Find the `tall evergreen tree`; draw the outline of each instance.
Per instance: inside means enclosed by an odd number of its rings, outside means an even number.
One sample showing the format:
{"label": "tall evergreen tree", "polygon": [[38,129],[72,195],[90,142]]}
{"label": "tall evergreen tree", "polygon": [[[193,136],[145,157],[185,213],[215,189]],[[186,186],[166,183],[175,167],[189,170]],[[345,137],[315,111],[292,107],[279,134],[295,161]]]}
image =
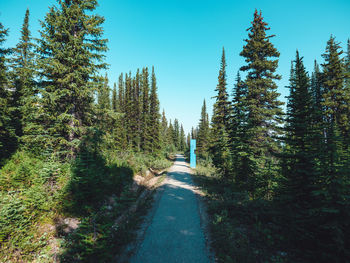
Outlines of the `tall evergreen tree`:
{"label": "tall evergreen tree", "polygon": [[141,127],[142,107],[142,98],[140,78],[140,73],[138,68],[136,74],[134,81],[133,96],[133,114],[134,126],[134,145],[137,151],[140,151],[141,143]]}
{"label": "tall evergreen tree", "polygon": [[220,168],[225,176],[229,176],[228,175],[231,165],[231,159],[229,145],[229,140],[228,133],[230,126],[229,122],[230,118],[230,103],[228,99],[226,76],[226,65],[225,52],[224,48],[222,52],[221,65],[218,78],[218,84],[216,89],[217,95],[215,96],[216,100],[213,107],[212,126],[212,134],[216,136],[211,136],[212,141],[211,144],[211,151],[213,158],[214,163]]}
{"label": "tall evergreen tree", "polygon": [[168,124],[165,113],[164,108],[163,110],[161,119],[160,130],[160,135],[162,148],[163,148],[170,143],[167,136],[168,128]]}
{"label": "tall evergreen tree", "polygon": [[174,128],[172,124],[171,120],[169,120],[169,125],[167,129],[167,137],[168,143],[169,145],[173,145],[175,148],[174,141]]}
{"label": "tall evergreen tree", "polygon": [[8,157],[15,150],[16,144],[16,139],[14,127],[12,126],[10,112],[10,96],[9,91],[8,68],[8,56],[12,50],[2,47],[8,35],[8,30],[0,22],[0,167],[2,164],[3,159]]}
{"label": "tall evergreen tree", "polygon": [[141,142],[142,148],[144,152],[151,152],[150,137],[150,126],[149,128],[150,120],[150,109],[149,92],[150,94],[149,87],[149,78],[148,69],[147,67],[142,69],[142,97],[143,95],[142,102],[142,116],[141,120],[142,126],[141,124],[142,129],[141,134]]}
{"label": "tall evergreen tree", "polygon": [[232,172],[235,178],[237,185],[247,180],[245,172],[244,167],[242,167],[242,161],[245,157],[245,153],[243,150],[245,142],[245,129],[247,122],[247,110],[245,100],[247,96],[247,90],[246,86],[242,80],[239,71],[236,78],[236,83],[234,87],[232,103],[231,107],[232,107],[229,135],[230,135],[230,142],[232,158]]}
{"label": "tall evergreen tree", "polygon": [[108,77],[106,73],[103,83],[100,85],[100,89],[98,91],[98,107],[101,109],[109,109],[111,108],[110,97],[110,89],[108,83]]}
{"label": "tall evergreen tree", "polygon": [[117,91],[116,84],[115,82],[113,86],[112,97],[112,110],[115,112],[117,112],[117,107],[118,103],[117,98]]}
{"label": "tall evergreen tree", "polygon": [[123,73],[121,73],[118,79],[118,101],[117,108],[118,112],[123,113],[124,113],[124,86]]}
{"label": "tall evergreen tree", "polygon": [[180,130],[180,139],[179,148],[181,151],[185,151],[186,147],[186,139],[184,129],[182,124],[181,123]]}
{"label": "tall evergreen tree", "polygon": [[21,36],[19,42],[14,50],[14,54],[11,65],[13,69],[12,76],[13,87],[12,106],[12,121],[13,121],[17,137],[22,138],[24,126],[28,132],[33,126],[33,113],[35,100],[35,96],[37,92],[34,81],[34,74],[35,74],[33,45],[29,28],[29,9],[27,9],[25,15],[21,31]]}
{"label": "tall evergreen tree", "polygon": [[341,130],[344,135],[348,133],[349,129],[350,113],[350,95],[348,90],[344,87],[345,78],[345,74],[343,64],[343,58],[341,56],[343,52],[339,44],[335,40],[335,39],[332,35],[327,43],[326,52],[321,56],[326,60],[322,65],[323,69],[322,80],[322,85],[324,90],[323,95],[324,100],[323,104],[325,112],[326,121],[329,123],[335,121],[337,125]]}
{"label": "tall evergreen tree", "polygon": [[178,119],[175,118],[174,123],[174,129],[173,138],[173,142],[177,150],[180,150],[180,127]]}
{"label": "tall evergreen tree", "polygon": [[277,167],[276,162],[275,153],[278,152],[278,144],[275,139],[280,133],[281,118],[283,113],[281,107],[283,103],[278,100],[277,84],[273,81],[282,78],[275,73],[278,65],[278,61],[279,53],[269,40],[275,35],[267,35],[266,32],[270,29],[264,21],[262,15],[255,10],[252,26],[248,28],[249,34],[249,38],[245,40],[246,44],[240,54],[245,60],[247,64],[239,69],[248,73],[244,83],[247,89],[247,94],[245,100],[247,111],[246,137],[245,141],[244,150],[246,154],[242,163],[242,167],[246,171],[247,179],[247,188],[253,196],[262,195],[267,196],[271,189],[272,181],[276,175],[275,167]]}
{"label": "tall evergreen tree", "polygon": [[149,122],[150,128],[150,136],[152,148],[152,152],[157,152],[160,148],[160,123],[159,106],[159,102],[157,92],[156,75],[155,77],[154,67],[152,67],[151,87],[150,98],[150,124]]}
{"label": "tall evergreen tree", "polygon": [[102,24],[105,18],[92,13],[97,5],[97,1],[93,0],[79,1],[67,0],[58,2],[58,6],[51,7],[43,22],[41,22],[42,30],[40,31],[41,37],[38,41],[38,47],[39,57],[38,64],[40,71],[42,90],[42,99],[40,103],[42,107],[42,112],[45,116],[45,127],[51,139],[52,146],[56,149],[69,150],[68,154],[77,151],[84,126],[88,125],[91,114],[94,91],[101,79],[97,74],[100,69],[106,68],[103,52],[107,50],[107,40],[101,38],[103,33]]}
{"label": "tall evergreen tree", "polygon": [[313,120],[313,105],[312,96],[310,88],[310,80],[304,67],[302,58],[297,51],[295,60],[292,66],[289,89],[290,93],[288,100],[284,151],[282,155],[284,159],[282,173],[284,180],[282,181],[281,194],[284,210],[283,214],[289,218],[285,222],[287,226],[290,242],[301,251],[311,249],[314,242],[306,233],[312,229],[315,220],[313,210],[317,206],[314,192],[318,190],[315,186],[319,179],[319,175],[317,167],[316,154],[314,143],[314,138],[318,134],[314,131]]}
{"label": "tall evergreen tree", "polygon": [[230,105],[230,103],[228,100],[227,86],[226,73],[226,65],[225,52],[224,48],[223,48],[221,60],[221,65],[218,78],[218,84],[215,90],[218,93],[215,97],[216,100],[214,104],[212,121],[212,125],[214,130],[222,128],[226,128],[226,132],[229,128]]}
{"label": "tall evergreen tree", "polygon": [[[347,91],[344,85],[344,80],[345,76],[343,66],[343,62],[340,56],[342,52],[339,45],[332,35],[330,39],[327,43],[326,52],[322,55],[326,62],[322,64],[323,70],[322,76],[323,98],[322,104],[324,111],[324,125],[325,147],[324,151],[325,155],[322,165],[323,199],[320,215],[324,223],[320,226],[322,230],[318,237],[321,241],[320,245],[323,252],[321,255],[326,260],[350,258],[350,255],[346,251],[347,244],[345,240],[348,240],[350,234],[348,230],[350,214],[348,209],[350,205],[349,196],[350,192],[347,186],[349,182],[350,167],[349,164],[350,156],[348,140],[348,126],[349,108]],[[332,245],[326,246],[330,241]]]}
{"label": "tall evergreen tree", "polygon": [[206,108],[206,102],[204,99],[201,112],[201,116],[200,121],[198,127],[197,147],[198,156],[202,157],[206,157],[208,156],[209,142],[209,123],[208,116]]}
{"label": "tall evergreen tree", "polygon": [[124,123],[126,131],[128,144],[129,144],[129,147],[132,147],[133,142],[132,141],[134,136],[133,131],[133,110],[132,105],[133,107],[132,96],[132,81],[131,72],[128,73],[130,74],[125,74],[125,84],[124,105]]}

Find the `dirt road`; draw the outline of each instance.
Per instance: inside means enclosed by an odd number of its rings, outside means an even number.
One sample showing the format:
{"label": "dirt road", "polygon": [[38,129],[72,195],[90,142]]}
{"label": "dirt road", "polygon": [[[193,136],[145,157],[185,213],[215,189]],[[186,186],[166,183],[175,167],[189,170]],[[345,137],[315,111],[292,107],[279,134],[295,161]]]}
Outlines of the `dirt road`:
{"label": "dirt road", "polygon": [[135,263],[173,263],[205,263],[210,262],[209,255],[205,240],[204,232],[201,226],[198,202],[190,173],[191,171],[184,159],[183,155],[177,155],[175,164],[171,167],[164,185],[164,190],[161,196],[149,225],[146,230],[144,238],[130,262]]}

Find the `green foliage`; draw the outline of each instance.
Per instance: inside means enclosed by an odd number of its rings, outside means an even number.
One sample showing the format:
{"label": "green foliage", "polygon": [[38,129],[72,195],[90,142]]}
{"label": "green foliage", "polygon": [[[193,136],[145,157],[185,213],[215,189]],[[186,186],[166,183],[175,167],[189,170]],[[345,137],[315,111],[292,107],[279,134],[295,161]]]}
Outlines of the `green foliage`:
{"label": "green foliage", "polygon": [[198,157],[206,158],[208,156],[209,142],[209,120],[206,108],[206,103],[204,99],[201,112],[201,116],[200,121],[198,126],[197,145],[197,149]]}
{"label": "green foliage", "polygon": [[63,164],[52,159],[40,159],[36,158],[24,151],[18,151],[12,157],[0,171],[0,246],[1,244],[0,260],[11,260],[15,253],[18,260],[29,261],[33,256],[32,251],[40,251],[45,247],[50,236],[40,230],[42,226],[53,218],[56,213],[63,209],[63,200],[67,197],[66,183],[69,179],[70,173],[70,168],[69,164]]}
{"label": "green foliage", "polygon": [[97,74],[100,69],[105,69],[106,65],[103,61],[104,57],[103,53],[107,50],[107,40],[101,38],[103,32],[102,25],[104,18],[96,14],[89,14],[95,10],[97,4],[96,0],[86,1],[58,1],[58,6],[51,7],[45,18],[41,23],[42,28],[40,32],[41,36],[38,40],[37,50],[39,54],[38,66],[41,80],[41,98],[39,102],[43,109],[44,129],[48,131],[49,139],[53,140],[54,151],[70,151],[65,154],[71,154],[72,148],[76,152],[84,125],[88,125],[91,119],[93,95],[99,80]]}
{"label": "green foliage", "polygon": [[[328,40],[321,71],[316,61],[314,70],[310,79],[298,51],[291,69],[287,110],[284,121],[276,83],[281,77],[275,73],[277,69],[279,53],[270,41],[273,35],[266,35],[269,29],[260,12],[255,11],[252,25],[248,30],[248,37],[240,55],[245,58],[246,64],[239,69],[246,73],[244,81],[238,72],[230,107],[226,107],[227,96],[226,92],[225,59],[223,52],[212,122],[210,156],[198,160],[209,167],[197,166],[198,180],[207,194],[211,219],[211,229],[214,245],[219,262],[349,262],[349,209],[350,205],[349,176],[350,172],[349,121],[350,112],[349,65],[349,40],[347,54],[344,59],[339,45],[333,36]],[[199,129],[192,128],[191,138],[198,138],[199,155],[202,156],[203,126],[205,118],[205,105],[203,105]],[[217,169],[212,171],[210,159]]]}
{"label": "green foliage", "polygon": [[157,92],[156,75],[155,77],[154,67],[152,67],[151,85],[150,98],[150,124],[149,122],[150,128],[150,137],[152,148],[151,152],[154,153],[158,152],[160,148],[160,119],[159,106],[159,102]]}
{"label": "green foliage", "polygon": [[279,80],[281,77],[275,73],[278,65],[278,61],[279,53],[270,41],[271,36],[265,34],[269,29],[263,19],[262,14],[255,10],[252,26],[248,30],[248,39],[245,40],[246,44],[243,49],[240,55],[245,58],[247,65],[241,67],[240,70],[248,72],[243,84],[239,84],[239,86],[244,85],[246,90],[240,97],[240,101],[244,102],[244,105],[239,103],[237,106],[245,106],[241,109],[247,117],[244,125],[245,135],[239,144],[244,155],[239,162],[240,167],[240,171],[245,170],[246,176],[245,175],[246,182],[242,182],[248,188],[252,195],[269,194],[270,179],[276,177],[276,170],[271,168],[276,167],[277,161],[274,155],[279,151],[277,137],[280,133],[280,128],[282,113],[281,105],[284,104],[278,100],[277,86],[274,80]]}
{"label": "green foliage", "polygon": [[15,127],[12,122],[11,117],[11,96],[8,87],[9,87],[8,56],[11,52],[11,49],[3,48],[2,46],[5,41],[8,34],[8,30],[0,22],[0,168],[4,160],[10,156],[10,154],[14,152],[17,146],[17,139],[15,133]]}
{"label": "green foliage", "polygon": [[248,195],[235,186],[230,183],[227,178],[220,175],[218,170],[209,163],[205,163],[201,162],[196,168],[195,182],[200,186],[205,195],[208,208],[210,234],[213,248],[215,249],[217,261],[222,262],[288,262],[288,248],[283,247],[283,237],[275,234],[280,233],[281,229],[276,221],[278,219],[271,202],[264,200],[251,200]]}
{"label": "green foliage", "polygon": [[[213,107],[212,125],[211,134],[211,142],[210,151],[213,157],[213,160],[221,170],[223,172],[224,176],[228,176],[231,166],[231,158],[229,146],[229,140],[228,136],[229,126],[229,117],[231,112],[231,108],[228,99],[228,94],[226,88],[227,85],[226,80],[226,67],[225,52],[223,48],[221,61],[221,65],[218,78],[218,84],[215,90],[217,93],[216,100]],[[196,138],[199,134],[199,131],[196,135]]]}

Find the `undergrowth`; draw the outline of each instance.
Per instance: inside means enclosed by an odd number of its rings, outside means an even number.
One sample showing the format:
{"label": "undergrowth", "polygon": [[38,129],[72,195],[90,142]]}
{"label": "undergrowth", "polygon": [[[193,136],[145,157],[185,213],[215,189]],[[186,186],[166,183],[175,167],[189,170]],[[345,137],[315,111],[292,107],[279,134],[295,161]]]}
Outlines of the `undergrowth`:
{"label": "undergrowth", "polygon": [[[130,192],[129,188],[133,182],[132,178],[135,173],[144,174],[149,167],[159,171],[171,166],[171,161],[162,156],[148,156],[143,154],[127,153],[103,152],[95,149],[86,143],[73,161],[55,159],[51,156],[35,156],[23,150],[14,154],[0,170],[0,262],[110,262],[133,237],[133,229],[137,223],[137,216],[118,226],[114,224],[115,220],[127,209],[133,204],[137,197],[138,193]],[[78,223],[76,228],[68,230],[73,218]]]}
{"label": "undergrowth", "polygon": [[216,169],[208,162],[201,161],[196,170],[195,181],[202,189],[206,196],[210,221],[211,240],[218,262],[233,263],[246,263],[273,262],[277,263],[288,262],[288,253],[283,246],[283,236],[279,234],[281,229],[276,222],[278,216],[269,201],[265,200],[251,200],[246,193],[238,191],[232,182],[222,177]]}

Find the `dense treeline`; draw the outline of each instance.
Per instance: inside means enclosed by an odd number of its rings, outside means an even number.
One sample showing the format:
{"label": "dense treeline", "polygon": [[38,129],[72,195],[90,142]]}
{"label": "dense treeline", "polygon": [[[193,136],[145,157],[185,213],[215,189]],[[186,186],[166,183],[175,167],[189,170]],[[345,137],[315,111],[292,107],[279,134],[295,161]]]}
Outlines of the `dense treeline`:
{"label": "dense treeline", "polygon": [[[168,153],[178,150],[183,152],[187,146],[182,126],[176,118],[173,124],[167,120],[164,112],[160,115],[157,80],[154,67],[150,73],[147,67],[137,71],[133,77],[131,73],[121,75],[111,90],[107,75],[100,75],[108,66],[104,61],[108,40],[103,38],[103,17],[93,13],[98,3],[94,0],[65,0],[51,7],[41,23],[40,38],[32,38],[30,30],[30,12],[26,11],[19,41],[15,48],[5,48],[4,43],[10,31],[0,23],[0,217],[0,261],[30,261],[51,262],[60,258],[66,262],[89,262],[89,258],[101,262],[108,262],[131,237],[126,225],[115,229],[111,227],[118,216],[133,203],[138,194],[129,191],[134,173],[145,174],[148,167],[163,169],[169,166]],[[64,230],[66,220],[80,223],[73,235],[68,235]]]}
{"label": "dense treeline", "polygon": [[[303,59],[297,51],[291,66],[288,103],[284,114],[275,81],[281,78],[276,72],[279,53],[270,40],[274,36],[266,33],[270,29],[260,13],[255,11],[252,25],[248,30],[248,37],[240,54],[246,61],[237,74],[232,96],[227,93],[225,52],[223,50],[211,126],[209,128],[205,102],[204,102],[197,135],[199,156],[208,160],[207,150],[214,164],[221,172],[223,180],[232,186],[229,191],[242,194],[252,203],[259,204],[259,208],[250,212],[256,215],[257,223],[261,224],[265,221],[268,229],[260,235],[268,235],[266,245],[273,239],[275,248],[285,252],[267,260],[284,260],[294,262],[348,262],[350,258],[350,234],[349,230],[350,212],[350,144],[349,139],[350,121],[350,72],[349,68],[350,54],[349,41],[346,56],[333,35],[327,43],[321,66],[315,61],[315,68],[310,77],[303,64]],[[269,209],[269,215],[266,220],[266,205]],[[232,218],[238,217],[240,213],[233,213]],[[276,226],[272,231],[269,223]]]}

